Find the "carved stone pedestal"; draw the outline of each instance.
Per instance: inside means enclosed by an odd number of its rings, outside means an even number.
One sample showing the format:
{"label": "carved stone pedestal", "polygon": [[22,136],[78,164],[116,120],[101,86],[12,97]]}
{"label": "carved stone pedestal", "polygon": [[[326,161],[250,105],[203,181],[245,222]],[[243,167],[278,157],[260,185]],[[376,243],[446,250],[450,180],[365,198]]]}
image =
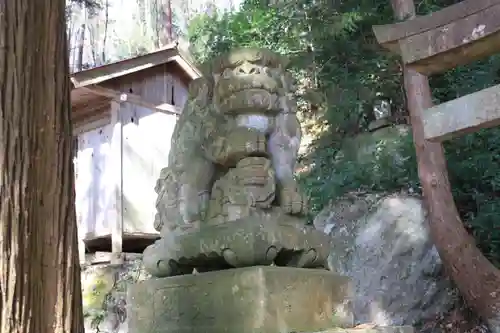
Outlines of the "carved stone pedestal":
{"label": "carved stone pedestal", "polygon": [[136,284],[129,289],[128,309],[129,331],[135,333],[278,333],[322,331],[332,327],[352,327],[353,317],[349,302],[350,284],[347,278],[324,270],[266,266],[257,266],[173,277],[153,279]]}
{"label": "carved stone pedestal", "polygon": [[317,268],[326,267],[330,246],[330,241],[327,235],[316,230],[311,226],[305,225],[302,219],[284,215],[268,215],[264,213],[259,215],[246,217],[238,220],[217,225],[205,225],[198,229],[165,237],[159,240],[144,252],[144,264],[155,276],[162,277],[192,273],[194,269],[201,272],[231,268],[264,265],[288,266],[302,268]]}

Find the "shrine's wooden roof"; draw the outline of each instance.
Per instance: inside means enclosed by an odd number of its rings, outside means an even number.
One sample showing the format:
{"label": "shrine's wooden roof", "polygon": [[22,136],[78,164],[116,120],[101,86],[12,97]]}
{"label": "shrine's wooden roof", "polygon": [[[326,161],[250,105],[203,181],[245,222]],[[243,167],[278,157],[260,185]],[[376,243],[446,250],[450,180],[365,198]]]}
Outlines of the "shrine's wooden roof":
{"label": "shrine's wooden roof", "polygon": [[143,55],[82,71],[71,74],[71,81],[74,89],[78,88],[101,83],[109,80],[171,62],[177,63],[184,71],[187,75],[193,79],[202,75],[193,63],[188,55],[180,50],[177,43],[172,43],[159,50]]}
{"label": "shrine's wooden roof", "polygon": [[189,55],[180,50],[177,43],[172,43],[159,50],[143,55],[98,67],[74,73],[70,77],[72,85],[71,94],[72,116],[74,127],[84,127],[89,123],[106,122],[109,115],[110,101],[119,100],[142,106],[157,111],[174,114],[179,114],[181,110],[165,101],[152,101],[131,90],[118,88],[140,84],[149,80],[159,83],[155,89],[160,90],[165,88],[161,81],[158,77],[163,78],[168,74],[177,77],[186,85],[191,81],[201,76],[200,72],[191,60]]}

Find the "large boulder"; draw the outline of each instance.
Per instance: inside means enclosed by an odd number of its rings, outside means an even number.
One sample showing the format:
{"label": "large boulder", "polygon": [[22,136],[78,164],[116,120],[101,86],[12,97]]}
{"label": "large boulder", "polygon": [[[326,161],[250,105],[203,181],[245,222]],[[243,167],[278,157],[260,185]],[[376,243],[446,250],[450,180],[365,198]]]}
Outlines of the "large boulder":
{"label": "large boulder", "polygon": [[330,234],[332,238],[332,249],[329,260],[330,269],[350,277],[355,287],[355,296],[353,300],[355,319],[358,323],[368,322],[380,325],[412,325],[446,312],[453,306],[457,299],[457,293],[448,279],[444,275],[440,258],[430,239],[426,218],[426,213],[419,198],[403,194],[382,195],[378,194],[357,194],[333,202],[318,215],[314,222],[315,227]]}

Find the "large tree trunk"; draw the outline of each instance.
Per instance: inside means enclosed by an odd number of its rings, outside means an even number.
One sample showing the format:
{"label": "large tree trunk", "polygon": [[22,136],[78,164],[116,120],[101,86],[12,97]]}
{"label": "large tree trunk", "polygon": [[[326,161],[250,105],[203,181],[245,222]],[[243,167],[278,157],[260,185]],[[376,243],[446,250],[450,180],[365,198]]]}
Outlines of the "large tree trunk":
{"label": "large tree trunk", "polygon": [[[443,148],[440,143],[433,143],[424,139],[423,123],[421,115],[423,110],[432,107],[431,93],[427,77],[407,68],[404,71],[404,83],[407,97],[418,164],[419,177],[422,185],[426,204],[429,211],[429,222],[431,235],[446,268],[462,294],[468,302],[488,323],[495,332],[500,332],[500,271],[492,265],[476,246],[473,238],[467,233],[457,211],[451,191]],[[401,20],[411,18],[415,16],[414,0],[391,0],[397,19]]]}
{"label": "large tree trunk", "polygon": [[0,0],[0,224],[0,306],[1,310],[0,333],[83,333],[80,280],[74,200],[72,150],[72,131],[70,118],[68,63],[64,0]]}

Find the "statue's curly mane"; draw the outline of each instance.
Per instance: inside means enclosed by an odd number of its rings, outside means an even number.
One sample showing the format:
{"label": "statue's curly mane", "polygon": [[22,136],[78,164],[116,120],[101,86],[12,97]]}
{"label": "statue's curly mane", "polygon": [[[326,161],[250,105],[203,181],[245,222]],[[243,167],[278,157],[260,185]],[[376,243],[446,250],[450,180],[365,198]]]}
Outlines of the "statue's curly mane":
{"label": "statue's curly mane", "polygon": [[232,50],[219,56],[212,60],[201,65],[201,70],[204,75],[209,76],[222,73],[225,69],[238,67],[245,62],[255,63],[259,63],[265,66],[285,69],[290,63],[288,58],[272,51],[266,49],[256,48],[241,48],[239,49]]}

